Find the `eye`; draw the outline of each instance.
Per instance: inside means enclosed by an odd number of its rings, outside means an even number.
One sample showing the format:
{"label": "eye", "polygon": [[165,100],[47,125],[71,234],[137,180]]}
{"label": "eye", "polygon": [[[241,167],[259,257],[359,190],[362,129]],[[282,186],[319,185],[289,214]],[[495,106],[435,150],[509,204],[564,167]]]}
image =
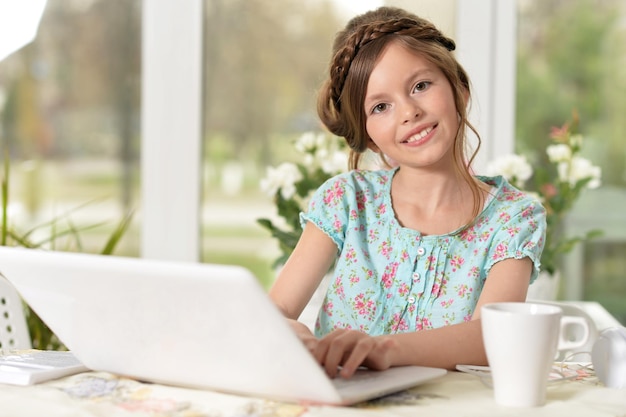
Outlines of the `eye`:
{"label": "eye", "polygon": [[425,91],[432,83],[429,81],[421,81],[417,83],[414,88],[414,92],[418,92]]}
{"label": "eye", "polygon": [[371,113],[375,114],[384,112],[388,107],[388,104],[386,103],[379,103],[372,108]]}

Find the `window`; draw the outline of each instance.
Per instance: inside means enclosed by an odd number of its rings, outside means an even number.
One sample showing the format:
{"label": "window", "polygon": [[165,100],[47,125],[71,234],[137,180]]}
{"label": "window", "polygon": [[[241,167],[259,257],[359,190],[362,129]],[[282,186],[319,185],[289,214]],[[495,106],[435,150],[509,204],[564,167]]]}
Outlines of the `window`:
{"label": "window", "polygon": [[[137,0],[123,1],[80,1],[48,0],[36,40],[0,62],[0,141],[2,152],[10,157],[10,177],[9,222],[23,238],[34,227],[38,228],[27,236],[32,244],[44,243],[51,236],[58,236],[46,246],[64,250],[101,252],[109,236],[125,214],[137,206],[139,147],[141,27],[141,2]],[[136,255],[139,229],[135,225],[128,230],[117,252]],[[58,219],[53,225],[47,222]]]}
{"label": "window", "polygon": [[559,126],[569,119],[574,109],[580,114],[580,129],[585,138],[583,155],[602,168],[602,188],[585,192],[567,220],[567,230],[572,234],[581,234],[592,229],[601,229],[604,233],[601,237],[579,246],[563,260],[562,296],[568,299],[582,299],[598,301],[622,322],[626,322],[626,306],[615,301],[626,296],[626,264],[623,258],[623,248],[626,241],[626,214],[622,208],[626,202],[626,155],[623,144],[626,127],[626,121],[623,116],[626,110],[626,78],[623,69],[626,56],[626,9],[622,1],[559,0],[518,0],[518,16],[519,20],[517,70],[516,150],[532,154],[540,161],[551,126]]}

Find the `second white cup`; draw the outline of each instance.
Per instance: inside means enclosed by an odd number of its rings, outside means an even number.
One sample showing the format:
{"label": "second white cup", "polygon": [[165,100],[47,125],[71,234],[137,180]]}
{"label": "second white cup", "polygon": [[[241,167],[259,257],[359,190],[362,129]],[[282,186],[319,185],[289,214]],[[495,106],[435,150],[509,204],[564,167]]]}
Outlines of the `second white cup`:
{"label": "second white cup", "polygon": [[[586,343],[590,333],[588,323],[581,317],[563,316],[561,308],[552,305],[517,302],[504,302],[485,305],[481,310],[481,321],[484,343],[493,381],[495,401],[500,405],[516,407],[531,407],[545,405],[547,384],[557,350],[573,349]],[[569,341],[564,338],[566,327],[573,325],[582,327],[581,340]]]}

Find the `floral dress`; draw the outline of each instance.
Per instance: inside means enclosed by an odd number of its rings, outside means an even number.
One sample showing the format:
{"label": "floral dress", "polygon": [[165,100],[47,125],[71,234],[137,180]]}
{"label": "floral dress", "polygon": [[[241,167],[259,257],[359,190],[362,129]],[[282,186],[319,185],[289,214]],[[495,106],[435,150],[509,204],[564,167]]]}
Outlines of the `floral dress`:
{"label": "floral dress", "polygon": [[510,258],[520,259],[528,256],[534,264],[531,280],[537,277],[546,232],[545,210],[539,201],[513,187],[502,177],[476,177],[492,187],[492,194],[473,226],[443,235],[421,235],[419,231],[403,227],[398,222],[392,207],[390,194],[392,179],[396,169],[373,171],[353,171],[333,177],[319,188],[310,201],[308,211],[301,214],[301,223],[311,222],[333,239],[337,246],[339,254],[327,292],[315,325],[316,336],[322,336],[337,328],[349,328],[375,335],[430,329],[470,320],[491,267],[499,261]]}

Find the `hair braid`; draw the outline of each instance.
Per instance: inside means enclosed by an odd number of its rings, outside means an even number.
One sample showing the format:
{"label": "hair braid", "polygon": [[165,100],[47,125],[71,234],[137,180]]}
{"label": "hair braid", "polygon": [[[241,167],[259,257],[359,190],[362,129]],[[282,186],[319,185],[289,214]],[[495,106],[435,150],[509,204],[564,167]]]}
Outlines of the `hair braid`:
{"label": "hair braid", "polygon": [[344,46],[335,53],[330,70],[331,90],[331,98],[338,111],[339,110],[342,91],[352,63],[361,48],[371,42],[384,36],[392,34],[399,35],[408,35],[420,40],[434,42],[438,43],[450,51],[454,50],[456,46],[453,40],[444,36],[438,29],[428,22],[424,21],[419,21],[408,18],[399,18],[399,19],[388,21],[376,21],[369,24],[358,27],[346,40]]}

